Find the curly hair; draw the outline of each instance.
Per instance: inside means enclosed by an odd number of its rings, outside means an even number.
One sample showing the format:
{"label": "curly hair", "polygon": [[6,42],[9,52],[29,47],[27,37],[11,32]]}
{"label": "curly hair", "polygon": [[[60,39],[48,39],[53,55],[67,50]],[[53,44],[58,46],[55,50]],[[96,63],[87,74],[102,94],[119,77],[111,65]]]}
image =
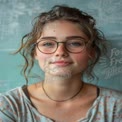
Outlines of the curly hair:
{"label": "curly hair", "polygon": [[106,48],[105,44],[106,40],[103,33],[95,27],[96,23],[95,19],[93,17],[86,13],[76,8],[71,7],[64,5],[57,5],[53,7],[52,8],[50,11],[42,13],[34,19],[35,21],[34,25],[33,26],[32,31],[24,36],[23,37],[21,41],[22,42],[20,47],[17,51],[16,53],[19,53],[24,57],[25,63],[23,67],[22,72],[28,84],[28,77],[30,73],[32,68],[33,68],[35,59],[34,60],[35,47],[33,47],[33,45],[40,37],[44,27],[47,23],[52,22],[58,20],[64,20],[79,24],[80,27],[82,31],[87,36],[90,41],[91,46],[93,46],[96,54],[94,59],[91,59],[90,64],[87,68],[85,72],[88,76],[94,78],[95,76],[95,74],[93,72],[93,68],[100,58],[103,52],[105,53],[106,52]]}

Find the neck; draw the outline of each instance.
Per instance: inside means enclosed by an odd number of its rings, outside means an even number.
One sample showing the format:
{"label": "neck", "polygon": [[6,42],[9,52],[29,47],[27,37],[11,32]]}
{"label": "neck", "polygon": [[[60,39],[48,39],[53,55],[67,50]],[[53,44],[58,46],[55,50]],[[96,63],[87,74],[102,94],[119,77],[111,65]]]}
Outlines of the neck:
{"label": "neck", "polygon": [[[42,87],[44,92],[48,99],[59,102],[63,102],[71,99],[74,98],[74,97],[79,95],[82,90],[82,88],[83,82],[82,82],[80,77],[75,77],[75,79],[72,78],[68,79],[64,79],[57,77],[59,78],[55,77],[51,78],[50,76],[50,78],[48,77],[47,76],[42,84]],[[47,80],[50,79],[52,80]]]}

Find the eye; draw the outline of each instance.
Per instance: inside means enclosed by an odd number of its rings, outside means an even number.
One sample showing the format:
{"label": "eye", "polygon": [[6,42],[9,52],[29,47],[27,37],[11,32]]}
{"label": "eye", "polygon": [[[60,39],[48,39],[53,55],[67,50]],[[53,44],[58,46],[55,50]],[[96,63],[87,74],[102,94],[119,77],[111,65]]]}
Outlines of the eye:
{"label": "eye", "polygon": [[84,46],[84,42],[80,40],[76,40],[74,41],[68,42],[68,45],[72,47],[80,47]]}
{"label": "eye", "polygon": [[69,45],[76,46],[80,46],[83,45],[79,42],[73,42]]}
{"label": "eye", "polygon": [[55,45],[53,43],[49,42],[45,42],[45,44],[44,42],[42,46],[50,46]]}
{"label": "eye", "polygon": [[55,42],[53,41],[40,41],[39,46],[42,47],[50,47],[50,48],[55,46]]}

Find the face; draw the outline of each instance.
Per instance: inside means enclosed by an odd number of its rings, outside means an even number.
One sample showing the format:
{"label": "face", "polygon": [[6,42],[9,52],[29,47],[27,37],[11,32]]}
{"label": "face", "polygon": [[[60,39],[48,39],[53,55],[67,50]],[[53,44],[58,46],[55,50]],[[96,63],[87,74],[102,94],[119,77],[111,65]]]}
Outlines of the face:
{"label": "face", "polygon": [[[41,52],[36,48],[36,52],[35,57],[37,59],[40,66],[43,71],[48,75],[58,76],[67,77],[72,77],[72,76],[80,74],[87,68],[88,64],[89,57],[88,52],[86,49],[86,48],[80,52],[78,53],[71,53],[66,50],[64,44],[60,43],[59,44],[57,49],[54,53],[50,54],[45,54]],[[39,40],[36,41],[38,42],[41,38],[45,38],[52,39],[52,37],[55,41],[60,42],[64,42],[69,38],[74,36],[79,37],[79,36],[85,39],[85,41],[88,41],[88,39],[85,35],[80,29],[80,27],[76,24],[72,23],[68,21],[64,21],[62,20],[58,21],[51,22],[45,25],[41,36]]]}

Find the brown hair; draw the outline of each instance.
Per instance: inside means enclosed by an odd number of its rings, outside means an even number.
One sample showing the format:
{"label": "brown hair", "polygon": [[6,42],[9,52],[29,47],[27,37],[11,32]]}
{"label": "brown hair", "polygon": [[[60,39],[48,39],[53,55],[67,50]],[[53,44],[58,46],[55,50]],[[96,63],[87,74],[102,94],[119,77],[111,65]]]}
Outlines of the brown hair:
{"label": "brown hair", "polygon": [[102,54],[102,52],[106,52],[105,42],[106,40],[102,32],[95,27],[96,23],[94,18],[86,13],[76,8],[69,7],[64,5],[55,5],[50,11],[42,13],[38,16],[35,19],[35,23],[34,23],[32,31],[24,36],[22,39],[21,47],[20,47],[16,53],[20,53],[24,58],[25,59],[25,63],[22,71],[25,78],[28,83],[28,76],[34,64],[34,47],[33,45],[39,38],[40,37],[44,27],[44,25],[50,22],[57,20],[66,20],[74,23],[78,23],[80,26],[85,35],[87,36],[90,41],[91,46],[94,47],[96,55],[94,59],[92,60],[91,58],[91,62],[87,69],[85,73],[89,76],[93,78],[95,77],[94,73],[92,72],[93,70],[94,65],[97,63]]}

